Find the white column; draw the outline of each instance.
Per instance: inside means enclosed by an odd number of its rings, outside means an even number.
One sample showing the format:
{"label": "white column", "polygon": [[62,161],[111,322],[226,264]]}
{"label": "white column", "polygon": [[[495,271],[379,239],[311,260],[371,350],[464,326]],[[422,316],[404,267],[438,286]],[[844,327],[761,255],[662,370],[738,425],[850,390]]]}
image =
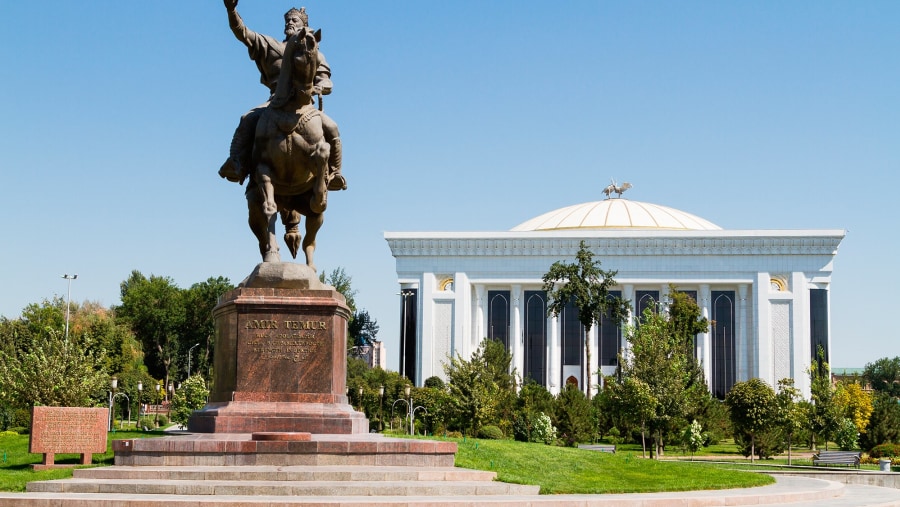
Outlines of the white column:
{"label": "white column", "polygon": [[[632,326],[634,322],[634,310],[636,303],[634,300],[634,284],[625,284],[622,288],[623,299],[630,302],[631,308],[628,315],[623,323],[623,326]],[[623,334],[623,342],[622,346],[623,352],[623,356],[627,359],[630,355],[630,344]]]}
{"label": "white column", "polygon": [[[590,354],[590,362],[587,366],[588,371],[586,373],[590,376],[591,382],[591,387],[593,392],[589,393],[589,396],[592,397],[596,394],[599,386],[599,377],[598,373],[599,367],[599,325],[593,325],[589,333],[588,334]],[[586,383],[584,387],[588,387]]]}
{"label": "white column", "polygon": [[474,333],[470,342],[470,356],[472,351],[476,350],[482,339],[486,337],[485,328],[486,330],[486,313],[485,309],[486,299],[486,287],[482,284],[475,284],[475,294],[476,298],[475,305],[475,314]]}
{"label": "white column", "polygon": [[771,385],[774,374],[774,360],[772,356],[774,349],[772,333],[772,304],[769,298],[769,287],[772,276],[767,272],[759,272],[756,277],[754,285],[755,292],[752,296],[755,300],[757,312],[755,322],[750,322],[747,310],[747,284],[738,285],[738,308],[740,339],[748,339],[746,330],[752,324],[756,331],[755,338],[750,338],[748,343],[741,342],[744,346],[738,349],[747,357],[745,361],[740,361],[741,366],[747,363],[746,376],[737,378],[738,382],[757,377],[761,378]]}
{"label": "white column", "polygon": [[468,359],[472,353],[469,344],[471,339],[472,319],[471,293],[472,293],[471,285],[465,272],[457,272],[454,276],[453,290],[455,294],[454,341],[452,355]]}
{"label": "white column", "polygon": [[434,329],[435,325],[434,302],[434,295],[436,291],[436,278],[433,273],[423,273],[420,283],[419,313],[422,317],[419,325],[417,366],[415,378],[411,378],[415,385],[422,386],[425,379],[435,375],[435,371],[441,368],[440,362],[444,359],[435,357],[434,344]]}
{"label": "white column", "polygon": [[[701,364],[708,387],[711,392],[712,389],[712,372],[711,367],[712,363],[711,352],[711,332],[700,333],[697,356],[701,360]],[[711,293],[709,284],[700,284],[698,296],[701,313],[701,317],[706,318],[709,322],[710,316]],[[710,327],[714,324],[710,320]]]}
{"label": "white column", "polygon": [[[813,347],[811,341],[810,314],[810,285],[803,272],[793,272],[791,280],[791,290],[794,297],[791,310],[793,323],[792,334],[794,345],[794,356],[792,360],[792,369],[796,387],[807,400],[811,394],[811,387],[808,372],[812,365],[812,358],[816,356],[817,352]],[[830,315],[829,317],[829,329],[830,327]]]}
{"label": "white column", "polygon": [[549,317],[547,321],[549,342],[548,367],[548,383],[547,388],[554,396],[560,392],[560,379],[561,357],[559,327],[559,319],[556,317]]}
{"label": "white column", "polygon": [[522,285],[511,285],[511,313],[510,334],[509,338],[510,342],[512,357],[511,367],[515,368],[521,375],[524,371],[524,356],[522,314],[523,296]]}

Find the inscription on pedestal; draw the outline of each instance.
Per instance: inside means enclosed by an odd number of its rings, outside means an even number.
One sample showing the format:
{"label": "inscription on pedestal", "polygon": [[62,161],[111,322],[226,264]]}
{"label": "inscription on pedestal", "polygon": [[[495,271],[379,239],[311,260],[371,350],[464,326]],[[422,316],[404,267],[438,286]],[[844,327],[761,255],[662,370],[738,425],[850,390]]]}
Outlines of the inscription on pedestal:
{"label": "inscription on pedestal", "polygon": [[327,321],[304,321],[288,320],[281,322],[271,319],[262,320],[248,320],[245,326],[251,332],[246,337],[245,346],[248,352],[258,353],[258,359],[264,361],[282,361],[294,363],[305,362],[322,348],[325,340],[325,333],[316,331],[327,331]]}
{"label": "inscription on pedestal", "polygon": [[331,393],[330,377],[315,373],[320,368],[331,368],[333,334],[331,318],[306,316],[302,320],[294,316],[246,313],[239,317],[238,358],[239,369],[245,372],[245,376],[238,380],[238,390],[260,390],[268,392],[300,392]]}

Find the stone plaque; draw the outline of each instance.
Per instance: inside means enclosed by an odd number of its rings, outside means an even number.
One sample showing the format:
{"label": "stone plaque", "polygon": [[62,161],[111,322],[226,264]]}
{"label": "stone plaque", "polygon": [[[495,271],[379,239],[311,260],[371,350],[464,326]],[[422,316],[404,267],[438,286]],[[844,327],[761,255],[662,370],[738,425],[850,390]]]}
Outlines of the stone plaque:
{"label": "stone plaque", "polygon": [[29,445],[29,452],[45,454],[43,466],[35,466],[36,469],[54,467],[54,455],[60,453],[77,453],[82,455],[82,464],[90,464],[92,453],[105,453],[107,449],[108,408],[60,407],[35,406],[32,411],[32,421]]}

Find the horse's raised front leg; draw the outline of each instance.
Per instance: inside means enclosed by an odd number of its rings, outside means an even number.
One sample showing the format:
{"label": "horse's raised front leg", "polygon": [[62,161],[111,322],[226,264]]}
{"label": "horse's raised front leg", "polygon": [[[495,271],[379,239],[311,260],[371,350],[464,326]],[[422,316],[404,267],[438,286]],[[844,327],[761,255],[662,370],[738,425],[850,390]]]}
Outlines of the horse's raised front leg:
{"label": "horse's raised front leg", "polygon": [[259,234],[261,252],[263,257],[263,262],[281,262],[277,240],[275,234],[275,228],[277,213],[277,205],[275,201],[275,192],[271,177],[272,170],[266,163],[259,163],[254,176],[258,189],[260,210],[265,217],[266,224],[265,247],[263,244],[263,238]]}
{"label": "horse's raised front leg", "polygon": [[306,264],[314,270],[316,270],[313,257],[315,249],[316,237],[318,231],[324,222],[324,215],[320,213],[312,213],[306,216],[306,234],[303,240],[302,246],[306,259]]}
{"label": "horse's raised front leg", "polygon": [[313,194],[309,203],[311,211],[315,214],[323,213],[327,206],[327,191],[328,161],[330,154],[330,145],[322,138],[314,147],[311,157],[311,162],[315,172],[315,178],[313,188]]}
{"label": "horse's raised front leg", "polygon": [[280,262],[279,248],[274,233],[275,219],[275,215],[267,216],[263,211],[260,194],[257,192],[248,192],[247,196],[248,212],[248,222],[251,229],[258,241],[260,253],[264,262]]}
{"label": "horse's raised front leg", "polygon": [[260,163],[258,166],[255,177],[262,200],[262,207],[264,214],[268,217],[274,216],[277,211],[277,206],[275,202],[275,192],[271,177],[271,169],[268,165]]}

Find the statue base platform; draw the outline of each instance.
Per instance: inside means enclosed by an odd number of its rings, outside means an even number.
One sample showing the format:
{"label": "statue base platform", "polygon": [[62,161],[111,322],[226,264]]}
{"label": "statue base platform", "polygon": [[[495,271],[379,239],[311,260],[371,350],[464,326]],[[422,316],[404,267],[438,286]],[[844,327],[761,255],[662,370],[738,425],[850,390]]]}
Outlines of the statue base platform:
{"label": "statue base platform", "polygon": [[368,420],[348,404],[346,385],[347,324],[350,313],[343,296],[333,288],[321,283],[313,270],[304,265],[285,263],[261,263],[238,288],[223,295],[213,312],[215,335],[214,379],[207,406],[191,415],[187,429],[193,433],[226,433],[301,432],[319,434],[366,434],[369,430]]}
{"label": "statue base platform", "polygon": [[303,466],[326,466],[349,465],[433,467],[453,467],[457,443],[449,442],[392,438],[377,434],[343,435],[310,435],[309,440],[280,439],[275,437],[256,438],[251,434],[229,434],[225,433],[205,434],[177,433],[171,436],[157,438],[113,440],[114,464],[118,466],[250,466],[254,465]]}

